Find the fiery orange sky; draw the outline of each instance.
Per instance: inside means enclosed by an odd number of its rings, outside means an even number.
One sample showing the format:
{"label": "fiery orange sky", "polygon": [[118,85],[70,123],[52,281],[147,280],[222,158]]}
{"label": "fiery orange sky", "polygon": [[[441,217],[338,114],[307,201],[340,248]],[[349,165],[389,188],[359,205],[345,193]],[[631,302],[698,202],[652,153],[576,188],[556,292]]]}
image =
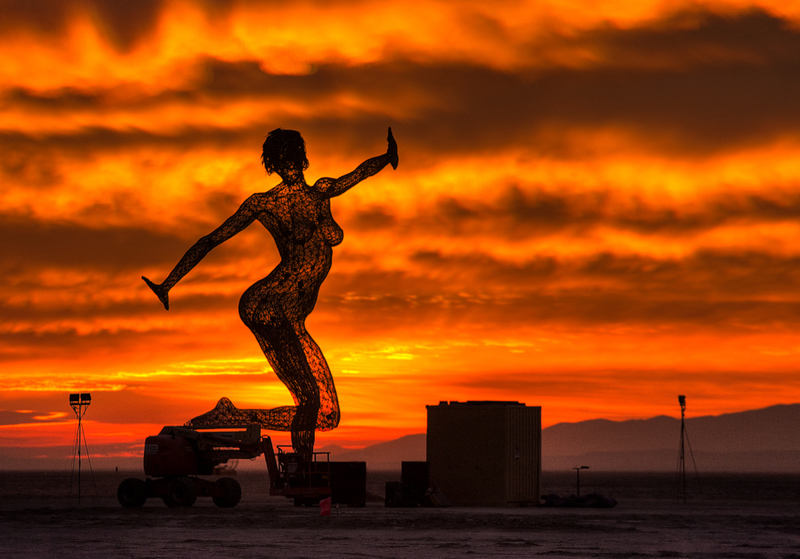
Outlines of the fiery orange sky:
{"label": "fiery orange sky", "polygon": [[84,427],[99,456],[115,459],[139,452],[144,437],[206,411],[223,395],[242,407],[274,407],[292,402],[236,313],[240,294],[278,263],[277,251],[267,232],[254,226],[216,249],[171,292],[171,310],[166,313],[139,276],[161,280],[194,241],[221,223],[249,195],[279,182],[259,165],[260,147],[267,132],[278,127],[297,129],[305,136],[311,165],[305,177],[340,176],[385,149],[386,126],[392,126],[400,148],[400,168],[385,171],[332,202],[334,215],[346,234],[307,326],[326,354],[336,381],[343,414],[339,429],[318,435],[318,445],[360,446],[425,430],[426,406],[442,400],[515,400],[543,407],[544,425],[595,418],[626,419],[678,413],[677,394],[687,394],[690,415],[716,414],[800,401],[800,133],[800,8],[780,1],[518,1],[500,2],[411,0],[400,5],[376,1],[141,0],[136,2],[13,0],[0,2],[0,213],[0,298],[0,467],[19,464],[20,457],[68,456],[75,428],[67,393],[90,390],[95,398]]}

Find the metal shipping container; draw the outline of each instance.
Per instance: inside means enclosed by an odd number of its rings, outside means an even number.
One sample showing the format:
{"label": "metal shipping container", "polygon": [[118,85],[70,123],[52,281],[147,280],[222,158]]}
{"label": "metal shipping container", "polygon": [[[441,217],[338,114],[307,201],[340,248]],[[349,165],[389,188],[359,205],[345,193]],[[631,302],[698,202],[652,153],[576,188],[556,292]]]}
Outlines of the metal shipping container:
{"label": "metal shipping container", "polygon": [[427,456],[431,484],[436,486],[453,505],[488,505],[501,506],[539,504],[541,472],[541,406],[530,407],[518,402],[494,401],[469,401],[467,402],[441,402],[437,405],[427,406]]}

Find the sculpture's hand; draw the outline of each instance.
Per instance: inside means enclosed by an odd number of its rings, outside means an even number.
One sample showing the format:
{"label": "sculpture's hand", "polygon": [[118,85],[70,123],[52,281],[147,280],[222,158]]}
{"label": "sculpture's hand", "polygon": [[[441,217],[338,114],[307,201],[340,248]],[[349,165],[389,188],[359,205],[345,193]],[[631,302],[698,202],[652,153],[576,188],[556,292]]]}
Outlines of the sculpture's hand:
{"label": "sculpture's hand", "polygon": [[162,285],[158,284],[155,284],[146,277],[142,276],[142,278],[148,286],[157,296],[164,306],[165,310],[169,310],[168,290],[164,289]]}
{"label": "sculpture's hand", "polygon": [[399,163],[397,144],[393,136],[392,131],[390,126],[388,129],[388,146],[387,153],[390,157],[390,163],[395,171]]}

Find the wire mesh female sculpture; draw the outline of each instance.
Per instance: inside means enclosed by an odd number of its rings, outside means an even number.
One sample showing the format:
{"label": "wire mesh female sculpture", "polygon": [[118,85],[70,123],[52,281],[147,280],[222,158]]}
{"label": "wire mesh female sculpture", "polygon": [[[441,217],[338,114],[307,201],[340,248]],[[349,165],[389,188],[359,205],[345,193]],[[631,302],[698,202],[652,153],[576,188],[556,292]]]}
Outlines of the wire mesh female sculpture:
{"label": "wire mesh female sculpture", "polygon": [[270,274],[247,289],[240,299],[239,312],[241,319],[252,332],[277,376],[291,392],[295,405],[268,409],[237,409],[228,398],[221,398],[214,409],[189,421],[187,426],[259,424],[266,429],[290,431],[295,452],[308,453],[313,451],[316,430],[332,430],[339,424],[340,412],[332,375],[321,350],[305,329],[305,320],[315,306],[320,288],[332,265],[332,247],[342,243],[343,233],[331,215],[330,198],[341,195],[361,181],[377,173],[390,163],[395,170],[398,163],[397,146],[389,127],[387,152],[364,162],[353,171],[337,179],[323,177],[310,186],[305,181],[303,171],[308,168],[304,141],[297,131],[277,129],[269,133],[263,145],[262,160],[268,175],[275,171],[283,181],[269,191],[251,195],[232,216],[210,234],[201,238],[187,251],[162,284],[155,284],[143,276],[144,280],[169,311],[169,290],[205,257],[207,253],[257,220],[272,234],[282,260]]}

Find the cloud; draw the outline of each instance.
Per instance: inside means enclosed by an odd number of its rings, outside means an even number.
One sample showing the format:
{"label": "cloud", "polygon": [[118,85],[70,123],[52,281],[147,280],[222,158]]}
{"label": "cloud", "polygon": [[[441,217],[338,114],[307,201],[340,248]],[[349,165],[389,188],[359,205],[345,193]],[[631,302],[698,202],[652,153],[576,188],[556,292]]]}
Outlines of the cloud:
{"label": "cloud", "polygon": [[[417,254],[414,259],[414,273],[388,274],[363,272],[350,278],[340,272],[333,276],[320,306],[324,312],[340,316],[344,325],[352,322],[362,329],[377,317],[392,316],[386,328],[410,328],[416,316],[420,324],[463,323],[494,325],[508,331],[528,325],[559,324],[586,327],[614,324],[660,325],[667,328],[714,329],[794,329],[800,315],[800,304],[795,295],[800,289],[800,256],[786,257],[764,253],[728,253],[701,251],[683,259],[658,259],[641,256],[604,253],[582,258],[554,258],[533,256],[522,264],[506,262],[481,253],[457,256],[432,252]],[[326,294],[350,292],[361,296],[353,297]],[[379,323],[370,328],[383,328]]]}
{"label": "cloud", "polygon": [[[384,206],[367,206],[342,221],[349,239],[336,253],[336,264],[322,291],[318,313],[342,318],[343,326],[369,335],[411,328],[421,322],[437,325],[466,321],[512,328],[537,323],[587,325],[631,323],[731,328],[789,327],[797,322],[794,295],[800,288],[800,256],[765,245],[747,250],[739,246],[709,248],[699,241],[711,231],[748,225],[765,226],[796,220],[800,207],[796,196],[751,194],[714,197],[686,211],[669,205],[659,208],[636,201],[633,212],[610,191],[592,195],[527,191],[516,185],[485,201],[439,197],[422,216],[407,218]],[[239,324],[235,310],[240,293],[278,262],[262,258],[271,243],[262,230],[218,250],[173,291],[173,311],[164,314],[137,276],[154,269],[163,277],[193,241],[187,235],[130,227],[91,228],[73,223],[48,223],[11,216],[3,219],[0,258],[6,271],[0,284],[8,322],[6,360],[47,347],[67,356],[73,348],[124,344],[139,348],[145,338],[164,344],[185,344],[178,332],[187,328],[187,321],[220,315],[226,323]],[[594,238],[600,230],[625,231],[643,240],[639,252],[601,242],[582,252],[537,249],[526,244],[531,239],[562,243],[571,238]],[[686,249],[678,255],[661,254],[658,245],[680,239]],[[375,249],[376,238],[390,250]],[[394,316],[391,321],[375,320],[382,316]]]}
{"label": "cloud", "polygon": [[[133,271],[157,264],[165,265],[188,248],[184,239],[145,228],[123,227],[102,227],[94,228],[73,223],[50,223],[13,216],[1,216],[0,221],[0,261],[6,270],[20,269],[51,268],[81,270],[85,272],[94,269],[112,270],[116,273]],[[127,204],[123,202],[118,205],[123,209]]]}
{"label": "cloud", "polygon": [[30,1],[13,1],[4,3],[4,17],[0,28],[6,33],[14,32],[23,29],[32,30],[42,35],[64,32],[70,11],[69,5],[57,0],[32,0]]}
{"label": "cloud", "polygon": [[718,229],[797,222],[800,217],[800,194],[786,188],[765,189],[761,192],[694,193],[682,200],[658,199],[645,193],[630,193],[623,190],[606,189],[577,191],[557,190],[549,186],[520,182],[503,185],[491,185],[484,196],[439,194],[431,199],[419,202],[419,210],[409,217],[383,204],[350,210],[341,221],[347,230],[364,231],[386,231],[399,237],[440,236],[457,243],[459,238],[466,251],[473,239],[494,239],[498,241],[522,243],[527,240],[551,235],[592,236],[599,229],[625,232],[655,241],[660,237],[688,242],[693,238]]}
{"label": "cloud", "polygon": [[588,48],[595,56],[594,63],[599,66],[636,67],[646,70],[749,66],[756,66],[790,62],[800,54],[797,29],[792,20],[773,14],[762,8],[751,6],[738,11],[716,12],[713,7],[705,8],[696,7],[665,14],[646,22],[624,28],[612,25],[600,25],[581,33],[562,36],[560,40],[577,48]]}
{"label": "cloud", "polygon": [[69,415],[65,412],[42,411],[22,410],[0,410],[0,425],[6,425],[55,422],[60,423]]}
{"label": "cloud", "polygon": [[[112,397],[132,422],[138,406],[148,412],[163,404],[149,390],[209,400],[231,386],[244,395],[250,386],[199,375],[181,386],[163,372],[204,359],[261,355],[236,312],[239,295],[279,261],[270,237],[257,226],[211,253],[172,293],[172,310],[166,314],[138,277],[144,273],[160,281],[192,243],[232,213],[248,193],[274,185],[257,162],[265,132],[278,126],[301,130],[308,143],[313,175],[342,173],[385,148],[385,127],[391,125],[400,144],[401,166],[396,174],[386,171],[333,206],[346,235],[308,326],[314,336],[329,343],[334,355],[389,339],[441,342],[444,337],[501,341],[542,329],[569,346],[560,358],[538,346],[492,354],[464,352],[464,370],[509,363],[496,389],[563,392],[561,381],[539,384],[514,374],[539,349],[562,373],[568,360],[597,358],[617,367],[679,358],[669,343],[696,335],[709,342],[693,354],[724,362],[737,336],[773,341],[734,349],[752,370],[792,360],[798,320],[800,205],[796,166],[798,154],[800,33],[794,20],[774,10],[726,11],[716,6],[669,14],[648,4],[615,15],[601,5],[564,19],[558,5],[549,24],[540,10],[510,2],[493,14],[482,4],[422,2],[391,19],[397,8],[379,3],[146,2],[137,7],[96,0],[77,5],[54,2],[10,3],[0,47],[10,65],[0,79],[4,123],[0,129],[0,294],[5,320],[0,331],[0,357],[8,366],[6,388],[55,379],[67,387],[86,377],[111,392],[143,391],[141,400]],[[453,364],[436,369],[427,357],[358,364],[367,379],[436,372],[447,387]],[[641,344],[655,334],[673,336],[652,355]],[[605,377],[595,371],[598,385],[617,386],[630,372]],[[59,410],[32,400],[6,409]],[[572,335],[599,338],[595,346],[566,343]],[[358,393],[364,402],[376,400],[368,385]],[[465,393],[492,386],[465,383]],[[603,333],[625,331],[611,344]]]}
{"label": "cloud", "polygon": [[[552,43],[595,53],[596,62],[584,65],[501,69],[466,61],[419,61],[406,59],[360,64],[325,60],[308,75],[274,75],[266,72],[258,59],[225,59],[204,55],[184,62],[198,78],[179,87],[156,92],[121,95],[118,87],[78,90],[67,88],[40,93],[19,87],[6,93],[4,101],[11,109],[33,115],[67,115],[79,126],[65,136],[42,130],[30,131],[39,145],[74,151],[79,148],[104,150],[146,144],[190,147],[205,144],[249,146],[246,138],[263,136],[266,130],[279,125],[299,128],[316,141],[336,142],[344,152],[363,151],[373,145],[370,132],[399,120],[409,164],[447,155],[456,156],[520,148],[561,158],[581,158],[587,149],[569,131],[608,129],[626,131],[637,138],[637,149],[692,158],[731,149],[763,144],[793,133],[800,121],[793,93],[800,81],[793,67],[800,54],[800,33],[786,20],[755,10],[725,17],[697,10],[625,29],[606,25],[566,36],[551,36]],[[11,135],[1,143],[15,144],[26,139]],[[234,115],[225,126],[224,114]]]}
{"label": "cloud", "polygon": [[[73,392],[83,392],[90,391],[92,395],[92,404],[87,410],[86,420],[92,422],[102,422],[107,425],[96,427],[89,425],[86,429],[91,441],[101,436],[100,430],[109,432],[118,431],[125,431],[124,424],[140,424],[146,421],[168,425],[180,424],[199,412],[189,404],[178,394],[148,394],[136,389],[105,390],[96,385],[93,380],[85,379],[83,385],[77,380]],[[57,414],[65,414],[60,420],[51,419],[47,422],[63,423],[64,419],[71,424],[74,432],[75,417],[68,403],[69,389],[65,390],[39,391],[35,392],[15,391],[6,389],[0,404],[6,409],[0,412],[0,425],[7,425],[25,423],[36,423],[43,420],[30,421],[34,415]],[[34,403],[39,411],[22,413],[11,410],[21,404],[30,405]]]}

